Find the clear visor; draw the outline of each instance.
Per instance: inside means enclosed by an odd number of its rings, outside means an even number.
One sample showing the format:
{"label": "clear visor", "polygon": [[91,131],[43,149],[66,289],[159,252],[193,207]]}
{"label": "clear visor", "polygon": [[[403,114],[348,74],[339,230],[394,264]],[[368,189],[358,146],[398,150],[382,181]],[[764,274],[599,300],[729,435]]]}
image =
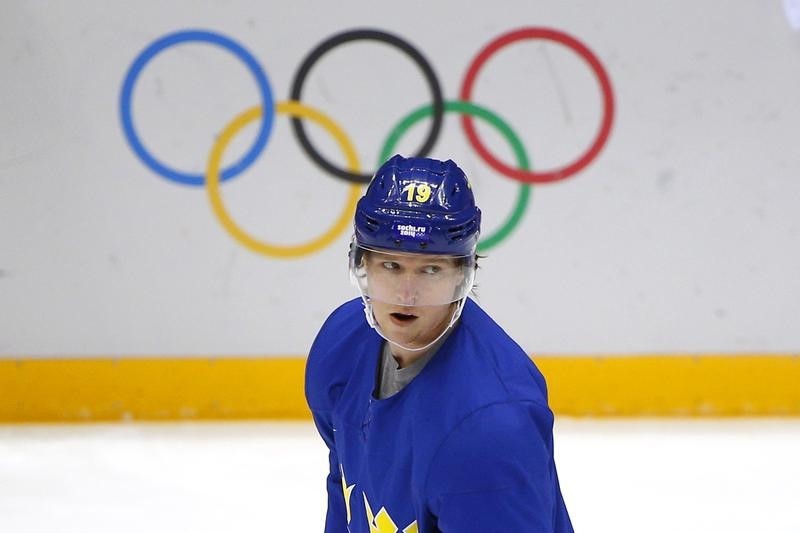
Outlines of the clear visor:
{"label": "clear visor", "polygon": [[396,253],[359,246],[354,243],[350,255],[350,271],[351,277],[363,296],[369,299],[395,305],[408,306],[435,306],[444,305],[464,299],[473,287],[475,275],[475,256],[461,256],[403,253]]}

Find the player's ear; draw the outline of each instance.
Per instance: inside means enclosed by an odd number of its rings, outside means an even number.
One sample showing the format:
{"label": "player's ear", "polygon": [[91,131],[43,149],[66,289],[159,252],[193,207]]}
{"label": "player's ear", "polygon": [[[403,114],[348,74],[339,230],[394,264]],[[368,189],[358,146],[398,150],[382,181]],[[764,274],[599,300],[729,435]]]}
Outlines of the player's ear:
{"label": "player's ear", "polygon": [[365,260],[367,251],[360,247],[356,244],[355,240],[351,240],[348,253],[348,258],[352,260],[353,264],[357,266],[361,266]]}

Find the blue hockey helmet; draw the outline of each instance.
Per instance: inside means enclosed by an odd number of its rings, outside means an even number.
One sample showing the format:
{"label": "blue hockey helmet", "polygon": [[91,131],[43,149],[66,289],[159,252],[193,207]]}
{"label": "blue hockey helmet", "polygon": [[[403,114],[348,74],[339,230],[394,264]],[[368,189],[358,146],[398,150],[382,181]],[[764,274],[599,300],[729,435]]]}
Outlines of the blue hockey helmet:
{"label": "blue hockey helmet", "polygon": [[470,184],[464,173],[452,160],[442,161],[436,159],[395,155],[378,169],[365,194],[358,203],[354,222],[356,244],[363,247],[413,253],[442,254],[457,256],[471,256],[475,253],[480,231],[481,212],[476,205]]}

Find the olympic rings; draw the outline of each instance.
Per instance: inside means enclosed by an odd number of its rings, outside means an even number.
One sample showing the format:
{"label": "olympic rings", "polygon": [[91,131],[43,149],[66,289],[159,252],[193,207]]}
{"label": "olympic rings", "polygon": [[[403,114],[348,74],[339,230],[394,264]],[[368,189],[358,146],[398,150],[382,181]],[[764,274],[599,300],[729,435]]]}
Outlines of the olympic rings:
{"label": "olympic rings", "polygon": [[[530,168],[528,159],[523,146],[519,138],[507,123],[497,115],[487,109],[468,102],[452,101],[445,101],[444,106],[444,112],[454,112],[479,118],[489,123],[509,142],[517,159],[518,166],[526,171]],[[484,252],[490,249],[506,238],[520,222],[530,197],[530,185],[521,182],[515,206],[510,216],[495,233],[481,239],[477,247],[477,252]],[[403,134],[413,125],[433,113],[433,108],[430,104],[414,111],[402,119],[389,134],[381,151],[379,162],[384,161],[390,157],[397,143]]]}
{"label": "olympic rings", "polygon": [[141,52],[136,58],[126,74],[120,97],[120,116],[126,138],[136,154],[152,171],[174,182],[195,186],[203,186],[204,176],[177,171],[163,164],[150,154],[141,142],[134,127],[131,112],[132,93],[139,75],[148,62],[160,52],[174,45],[187,42],[202,42],[217,45],[230,52],[242,60],[255,78],[261,97],[261,107],[267,111],[253,145],[241,159],[223,171],[221,180],[225,181],[239,174],[251,165],[265,147],[272,127],[274,103],[270,85],[266,74],[252,55],[243,47],[228,37],[212,32],[197,30],[187,30],[169,34],[155,41]]}
{"label": "olympic rings", "polygon": [[[394,35],[382,31],[361,29],[342,32],[327,39],[313,49],[303,61],[295,75],[290,93],[290,99],[300,101],[304,82],[314,64],[326,53],[340,45],[357,40],[374,40],[397,48],[409,56],[422,72],[431,91],[433,103],[433,119],[429,133],[423,145],[417,152],[416,156],[424,156],[430,153],[440,133],[443,117],[443,97],[439,82],[429,62],[419,51],[406,41]],[[341,169],[330,163],[314,148],[306,134],[301,119],[293,118],[292,125],[295,135],[304,150],[318,166],[329,173],[349,181],[366,184],[372,179],[372,174],[357,174]]]}
{"label": "olympic rings", "polygon": [[[254,252],[281,258],[291,258],[310,254],[328,245],[352,223],[358,201],[361,195],[361,187],[357,184],[352,184],[349,188],[349,193],[345,208],[331,228],[322,235],[304,244],[289,246],[276,245],[261,241],[251,236],[237,225],[229,215],[222,202],[219,185],[219,169],[224,152],[230,142],[237,133],[251,122],[262,117],[264,110],[260,107],[255,107],[245,111],[232,120],[222,132],[212,148],[208,163],[206,185],[208,196],[213,212],[227,232],[238,242]],[[354,146],[342,129],[330,118],[319,111],[294,101],[286,101],[277,103],[275,111],[280,114],[306,118],[320,125],[334,137],[345,156],[348,168],[352,172],[360,172],[360,167]]]}
{"label": "olympic rings", "polygon": [[609,77],[597,57],[584,45],[572,37],[562,32],[545,28],[525,28],[501,35],[490,43],[477,55],[468,69],[463,82],[460,97],[464,101],[470,101],[475,80],[480,69],[492,55],[505,46],[524,39],[540,39],[551,40],[566,46],[574,51],[589,64],[600,84],[603,95],[604,110],[600,128],[594,141],[587,151],[576,160],[559,169],[538,172],[515,169],[503,163],[489,152],[478,137],[470,116],[466,115],[462,117],[462,125],[470,143],[479,155],[497,172],[520,181],[530,183],[546,183],[565,179],[586,167],[598,154],[606,142],[610,133],[614,111],[614,102]]}
{"label": "olympic rings", "polygon": [[[333,119],[300,101],[303,86],[312,68],[323,55],[339,45],[358,40],[373,40],[392,46],[409,56],[421,71],[430,90],[431,102],[411,112],[392,129],[384,144],[379,163],[386,159],[400,138],[410,127],[426,117],[432,117],[429,132],[416,155],[423,156],[429,154],[440,135],[444,112],[462,113],[461,122],[469,142],[483,160],[498,173],[520,182],[516,203],[511,214],[498,230],[480,241],[478,251],[485,251],[497,245],[510,235],[518,225],[529,202],[530,184],[555,182],[571,176],[582,170],[594,160],[608,141],[614,114],[614,100],[609,77],[599,60],[587,47],[573,37],[554,29],[530,27],[505,33],[494,39],[475,56],[463,79],[459,100],[445,102],[439,81],[431,65],[419,50],[403,39],[381,30],[361,29],[344,31],[326,39],[314,48],[302,62],[292,81],[289,100],[275,104],[267,75],[251,53],[230,38],[214,32],[201,30],[178,31],[157,39],[136,56],[125,76],[120,94],[119,113],[125,137],[139,159],[156,174],[176,183],[205,187],[213,213],[224,228],[237,242],[257,253],[280,258],[294,258],[313,253],[333,242],[351,223],[361,191],[360,185],[370,182],[371,174],[362,173],[352,142]],[[571,163],[553,170],[532,171],[521,141],[506,122],[490,110],[469,101],[480,69],[501,48],[524,39],[545,39],[566,46],[579,55],[591,68],[601,87],[603,100],[603,112],[600,126],[592,145]],[[186,42],[201,42],[221,47],[241,60],[255,78],[260,96],[260,105],[250,108],[233,119],[215,141],[207,162],[205,175],[182,172],[163,164],[147,151],[136,132],[132,117],[132,96],[139,75],[152,58],[169,47]],[[344,208],[332,226],[321,235],[307,242],[295,245],[280,245],[264,242],[248,234],[235,223],[223,205],[219,184],[238,175],[251,165],[265,148],[272,130],[275,113],[290,115],[295,135],[306,154],[326,172],[349,183],[349,191]],[[309,140],[301,119],[308,119],[320,125],[333,136],[345,156],[346,168],[339,168],[323,158]],[[506,165],[489,152],[478,137],[473,122],[473,117],[486,121],[502,135],[513,149],[517,163],[517,168]],[[220,170],[223,153],[235,135],[254,120],[262,120],[254,143],[239,160],[227,168]]]}

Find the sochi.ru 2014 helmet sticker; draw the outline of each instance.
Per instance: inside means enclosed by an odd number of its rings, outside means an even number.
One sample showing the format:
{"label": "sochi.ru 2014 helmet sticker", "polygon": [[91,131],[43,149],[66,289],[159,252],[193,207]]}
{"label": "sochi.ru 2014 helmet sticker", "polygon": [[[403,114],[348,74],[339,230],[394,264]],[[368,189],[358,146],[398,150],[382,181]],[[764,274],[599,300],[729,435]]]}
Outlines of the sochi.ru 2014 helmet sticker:
{"label": "sochi.ru 2014 helmet sticker", "polygon": [[[423,142],[414,155],[424,156],[430,153],[442,132],[443,116],[447,113],[459,114],[464,132],[475,153],[498,174],[519,182],[519,188],[513,209],[498,229],[482,237],[477,250],[483,253],[506,239],[519,223],[529,201],[531,185],[556,182],[574,175],[588,166],[597,156],[608,140],[614,116],[614,98],[608,74],[594,53],[574,37],[555,29],[535,27],[526,27],[501,34],[480,50],[466,70],[457,99],[446,99],[434,68],[422,52],[402,37],[377,29],[358,29],[341,32],[324,40],[305,57],[295,73],[288,100],[276,103],[267,73],[251,53],[231,38],[216,32],[200,30],[178,31],[159,38],[149,45],[136,57],[125,75],[120,96],[119,113],[125,137],[138,158],[158,176],[186,186],[205,187],[214,215],[227,232],[239,243],[254,252],[277,258],[297,258],[317,252],[330,244],[350,227],[362,186],[368,183],[376,166],[390,157],[405,132],[424,119],[430,117],[430,124]],[[600,86],[603,108],[599,127],[589,147],[571,161],[557,168],[534,170],[520,138],[506,121],[485,106],[472,102],[472,92],[481,69],[501,49],[516,42],[539,39],[563,45],[579,56],[590,68]],[[216,139],[210,153],[204,174],[179,171],[158,160],[145,148],[134,126],[132,100],[138,77],[151,59],[164,50],[183,43],[204,43],[218,46],[241,60],[255,79],[261,99],[230,121]],[[276,114],[291,116],[293,132],[305,154],[327,174],[345,182],[349,189],[345,204],[332,226],[310,241],[292,245],[273,244],[252,236],[234,221],[222,201],[220,190],[221,184],[239,175],[253,163],[267,146]],[[376,41],[395,48],[410,58],[421,72],[430,92],[430,102],[410,111],[389,131],[373,167],[363,168],[349,135],[327,113],[302,103],[303,86],[311,70],[327,53],[340,45],[354,41]],[[313,121],[332,137],[343,154],[346,167],[341,168],[328,161],[314,146],[305,132],[303,119]],[[494,129],[510,147],[514,155],[516,166],[510,166],[491,153],[478,135],[473,120],[478,119]],[[240,159],[226,168],[220,168],[224,153],[232,140],[241,130],[255,121],[261,121],[252,144]]]}

